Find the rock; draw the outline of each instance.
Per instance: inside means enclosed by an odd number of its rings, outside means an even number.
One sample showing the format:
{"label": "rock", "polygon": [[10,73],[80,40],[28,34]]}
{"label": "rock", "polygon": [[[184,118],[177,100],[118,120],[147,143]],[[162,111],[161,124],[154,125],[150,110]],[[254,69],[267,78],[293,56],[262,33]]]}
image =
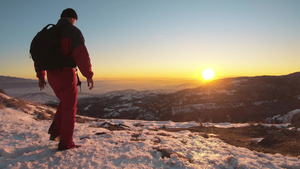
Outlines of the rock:
{"label": "rock", "polygon": [[156,150],[161,152],[162,154],[163,159],[165,157],[166,157],[170,158],[172,154],[174,154],[178,156],[178,157],[186,160],[190,162],[191,163],[193,163],[193,160],[185,156],[171,150],[164,149],[156,148]]}

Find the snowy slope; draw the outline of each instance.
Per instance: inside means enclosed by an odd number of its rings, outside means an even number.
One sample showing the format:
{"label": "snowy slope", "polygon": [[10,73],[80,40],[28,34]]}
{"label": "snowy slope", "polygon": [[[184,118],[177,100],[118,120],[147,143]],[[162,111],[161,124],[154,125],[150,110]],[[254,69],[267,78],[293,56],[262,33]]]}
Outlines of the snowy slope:
{"label": "snowy slope", "polygon": [[[100,120],[92,122],[80,123],[76,123],[74,141],[82,147],[61,152],[57,151],[57,142],[49,141],[47,131],[51,121],[45,120],[35,120],[33,114],[26,114],[18,110],[10,108],[0,109],[0,169],[13,168],[110,168],[193,168],[279,168],[300,168],[300,161],[295,157],[288,157],[278,154],[274,155],[261,153],[242,148],[235,147],[227,144],[216,138],[203,138],[197,133],[192,133],[188,131],[178,132],[154,131],[149,129],[157,128],[166,125],[173,127],[184,127],[196,125],[196,123],[176,123],[168,121],[164,122],[157,122],[126,120]],[[111,131],[99,126],[113,124],[122,126],[127,130]],[[158,150],[162,150],[175,152],[168,157],[162,158],[162,153]]]}
{"label": "snowy slope", "polygon": [[295,115],[300,113],[300,109],[296,109],[294,110],[293,110],[283,115],[280,115],[280,114],[266,119],[267,122],[270,123],[291,123],[293,118]]}

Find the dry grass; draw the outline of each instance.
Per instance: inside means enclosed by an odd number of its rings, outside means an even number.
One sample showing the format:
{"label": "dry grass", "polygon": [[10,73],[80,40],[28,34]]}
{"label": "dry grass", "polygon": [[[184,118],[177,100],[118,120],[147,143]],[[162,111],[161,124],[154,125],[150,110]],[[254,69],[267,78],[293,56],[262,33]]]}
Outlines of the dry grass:
{"label": "dry grass", "polygon": [[[185,128],[167,129],[163,129],[170,132],[175,132],[183,130],[188,130],[192,132],[199,132],[203,134],[203,135],[207,135],[214,134],[214,137],[220,138],[225,142],[232,145],[239,147],[243,147],[260,152],[269,153],[274,154],[279,153],[283,155],[295,156],[296,157],[300,155],[300,141],[299,143],[300,136],[300,132],[295,131],[291,131],[284,129],[280,129],[273,127],[267,127],[260,125],[254,126],[256,125],[251,125],[247,127],[232,128],[200,127]],[[261,144],[252,140],[256,138],[266,138],[265,140],[266,144]],[[276,136],[274,133],[279,133],[283,137],[277,138]]]}
{"label": "dry grass", "polygon": [[2,89],[0,89],[0,93],[6,94],[4,90]]}
{"label": "dry grass", "polygon": [[123,124],[115,124],[108,122],[103,122],[105,123],[94,125],[90,125],[89,127],[101,128],[105,128],[111,131],[125,130],[129,130],[129,127]]}
{"label": "dry grass", "polygon": [[5,109],[6,108],[4,104],[1,102],[0,103],[0,109]]}
{"label": "dry grass", "polygon": [[0,107],[5,108],[5,107],[18,109],[24,111],[25,113],[27,109],[28,110],[29,109],[28,104],[26,101],[19,99],[13,99],[15,98],[8,99],[1,97],[0,98],[0,103],[3,105],[0,105]]}

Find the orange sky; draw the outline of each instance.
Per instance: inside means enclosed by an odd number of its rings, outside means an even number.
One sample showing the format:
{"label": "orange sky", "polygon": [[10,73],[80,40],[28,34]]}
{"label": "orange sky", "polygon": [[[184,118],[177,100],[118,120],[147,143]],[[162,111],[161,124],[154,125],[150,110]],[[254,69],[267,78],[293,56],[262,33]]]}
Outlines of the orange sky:
{"label": "orange sky", "polygon": [[1,60],[0,67],[0,75],[12,76],[28,78],[35,78],[32,61],[29,57],[29,46],[32,39],[37,32],[48,23],[56,23],[62,10],[68,7],[74,8],[77,12],[79,19],[76,25],[82,32],[85,38],[87,47],[89,51],[96,79],[119,78],[176,78],[180,79],[189,78],[199,79],[204,68],[213,68],[218,78],[234,76],[283,75],[299,71],[300,55],[299,9],[300,1],[293,0],[289,1],[263,1],[259,0],[245,1],[182,1],[176,0],[156,1],[145,1],[92,1],[88,3],[80,1],[68,2],[54,1],[40,2],[23,1],[16,5],[14,1],[4,1],[0,7],[0,16],[10,16],[8,17],[0,17],[1,26],[0,53]]}

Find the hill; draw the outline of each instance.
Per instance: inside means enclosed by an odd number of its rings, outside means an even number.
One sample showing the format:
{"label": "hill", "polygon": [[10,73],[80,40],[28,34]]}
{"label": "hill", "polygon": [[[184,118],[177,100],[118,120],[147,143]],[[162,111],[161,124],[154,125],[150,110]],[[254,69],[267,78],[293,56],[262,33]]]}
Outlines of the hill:
{"label": "hill", "polygon": [[127,90],[108,93],[100,96],[80,99],[78,106],[78,114],[94,117],[105,118],[120,118],[146,120],[161,120],[184,121],[198,120],[204,122],[258,122],[264,122],[266,118],[281,114],[282,115],[299,108],[300,102],[299,98],[300,94],[300,72],[282,76],[270,76],[242,77],[221,79],[204,84],[196,88],[187,89],[172,93],[161,93],[154,91],[147,91]]}
{"label": "hill", "polygon": [[[176,123],[171,121],[149,121],[131,120],[99,119],[77,116],[77,121],[74,136],[74,141],[78,144],[82,145],[80,148],[57,152],[56,149],[58,143],[48,140],[49,136],[47,130],[51,123],[48,119],[52,119],[53,111],[54,110],[44,105],[39,105],[10,97],[0,93],[1,104],[0,109],[0,168],[71,168],[172,168],[183,169],[209,168],[213,169],[222,168],[269,168],[273,169],[286,168],[300,168],[299,158],[278,154],[268,154],[230,145],[215,137],[213,133],[208,132],[204,133],[200,133],[194,129],[200,129],[197,123],[193,122]],[[209,127],[206,129],[213,129]],[[237,138],[230,138],[233,140]]]}
{"label": "hill", "polygon": [[0,76],[0,89],[5,91],[4,92],[6,93],[13,97],[26,99],[30,101],[36,101],[41,103],[52,102],[56,100],[56,99],[53,93],[50,89],[46,89],[45,91],[40,91],[38,85],[38,80],[27,79],[23,78],[14,77],[6,76]]}
{"label": "hill", "polygon": [[[252,122],[265,122],[266,118],[268,123],[282,123],[281,119],[286,116],[291,112],[296,112],[299,108],[300,84],[300,73],[296,72],[288,75],[278,76],[241,77],[220,79],[200,85],[197,87],[171,92],[174,88],[174,85],[171,90],[163,89],[165,90],[136,90],[132,89],[111,91],[104,94],[97,93],[97,90],[93,90],[93,95],[85,93],[79,93],[78,114],[86,116],[101,118],[114,118],[125,119],[148,120],[196,121],[203,122],[233,122],[237,123]],[[42,103],[48,103],[56,107],[57,100],[49,86],[47,90],[39,91],[36,80],[0,76],[0,89],[4,88],[7,93],[11,96]],[[288,118],[294,125],[299,126],[299,122],[300,114],[294,114]],[[99,82],[99,87],[103,86],[109,86],[110,83]],[[123,84],[118,82],[117,86]]]}

